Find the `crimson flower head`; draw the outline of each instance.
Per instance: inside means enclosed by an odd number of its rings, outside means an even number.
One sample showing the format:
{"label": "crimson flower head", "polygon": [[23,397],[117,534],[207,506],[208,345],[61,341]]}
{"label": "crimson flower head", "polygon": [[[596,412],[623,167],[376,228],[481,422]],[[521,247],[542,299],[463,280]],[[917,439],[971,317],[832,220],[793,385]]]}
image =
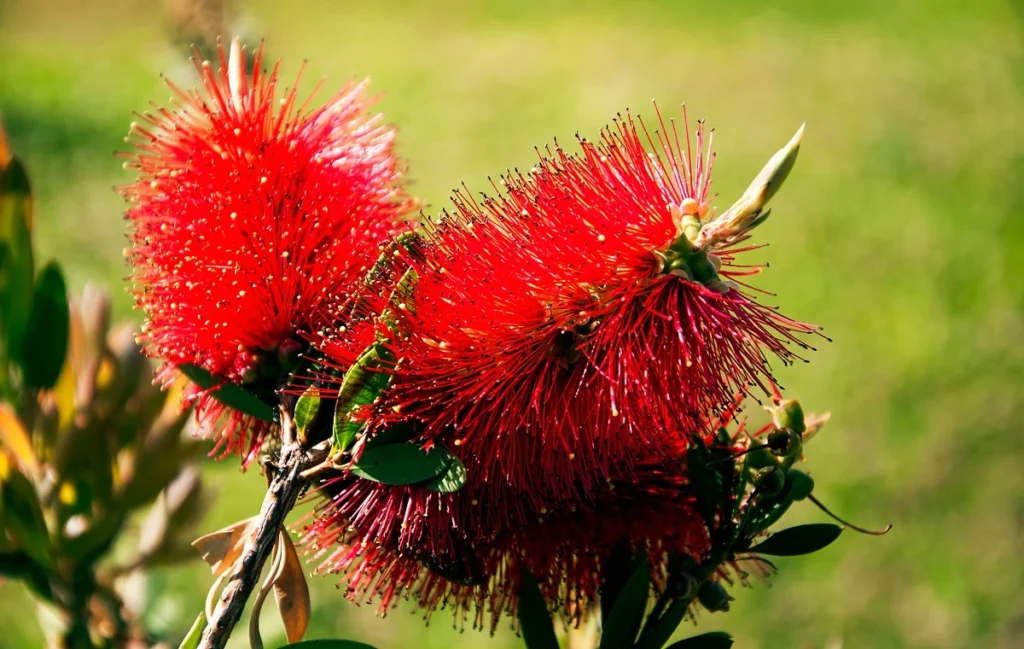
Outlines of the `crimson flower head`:
{"label": "crimson flower head", "polygon": [[[687,557],[697,563],[710,546],[706,522],[696,513],[678,446],[669,460],[649,458],[638,463],[627,477],[613,475],[584,502],[566,503],[559,508],[528,512],[520,523],[498,530],[478,527],[480,509],[507,506],[479,500],[484,496],[466,489],[445,497],[408,487],[392,487],[339,477],[320,488],[330,498],[315,510],[301,542],[320,564],[315,572],[344,575],[347,595],[353,601],[377,601],[382,615],[400,598],[412,599],[428,617],[438,608],[451,608],[461,625],[470,614],[473,628],[489,628],[493,632],[503,615],[515,616],[521,581],[528,572],[537,580],[544,598],[554,611],[571,620],[579,620],[598,599],[598,592],[617,547],[624,544],[632,552],[643,550],[648,556],[656,589],[664,589],[670,563]],[[443,549],[429,543],[403,543],[410,532],[414,536],[430,525],[447,530],[449,542]]]}
{"label": "crimson flower head", "polygon": [[379,430],[410,420],[422,428],[424,441],[442,443],[454,450],[467,467],[471,488],[501,503],[526,498],[534,509],[585,497],[616,467],[626,466],[651,449],[663,448],[666,438],[686,438],[733,402],[735,393],[770,384],[769,357],[794,360],[791,344],[804,345],[797,335],[816,331],[756,301],[754,290],[740,281],[761,269],[737,263],[751,247],[741,247],[750,230],[767,216],[764,206],[795,161],[800,134],[770,162],[736,205],[715,218],[708,205],[712,155],[702,127],[682,145],[674,126],[650,133],[627,113],[596,142],[579,139],[580,152],[571,155],[559,147],[542,152],[532,171],[503,176],[496,195],[477,199],[458,191],[453,210],[432,226],[414,252],[398,245],[392,277],[416,277],[413,293],[388,309],[399,335],[391,335],[396,370],[373,423]]}
{"label": "crimson flower head", "polygon": [[[165,373],[182,364],[195,364],[222,381],[250,384],[277,380],[280,367],[301,348],[300,333],[315,328],[321,301],[345,291],[377,257],[379,243],[392,234],[409,213],[413,203],[401,187],[404,168],[394,154],[395,131],[371,111],[373,101],[365,95],[366,82],[348,84],[319,108],[300,102],[295,87],[278,92],[278,65],[266,73],[260,47],[247,70],[248,59],[236,39],[227,57],[221,47],[219,68],[206,61],[196,64],[203,86],[185,91],[168,82],[174,94],[169,108],[156,107],[132,124],[130,141],[137,150],[126,166],[138,171],[138,180],[122,189],[129,203],[132,247],[127,254],[132,266],[136,306],[145,312],[143,338],[148,354],[166,360]],[[222,429],[217,433],[228,451],[241,448],[238,430],[252,424],[211,399],[204,389],[193,388],[201,419]]]}

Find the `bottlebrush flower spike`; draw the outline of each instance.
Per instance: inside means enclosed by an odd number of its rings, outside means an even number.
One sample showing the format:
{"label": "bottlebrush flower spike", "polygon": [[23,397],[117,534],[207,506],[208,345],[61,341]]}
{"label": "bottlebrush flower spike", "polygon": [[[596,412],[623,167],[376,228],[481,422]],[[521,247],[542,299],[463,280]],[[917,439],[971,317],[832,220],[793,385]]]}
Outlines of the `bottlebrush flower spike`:
{"label": "bottlebrush flower spike", "polygon": [[[545,150],[531,172],[507,174],[497,196],[474,200],[465,192],[455,193],[455,211],[431,227],[414,254],[398,245],[391,282],[411,268],[418,276],[413,299],[392,309],[400,335],[394,337],[395,377],[373,420],[377,430],[411,419],[423,426],[423,438],[454,448],[469,470],[470,489],[497,503],[526,499],[534,510],[584,498],[616,466],[627,465],[649,449],[663,448],[665,438],[685,438],[732,402],[735,393],[770,383],[769,354],[790,363],[796,356],[788,344],[806,346],[797,335],[817,331],[753,300],[753,290],[738,282],[761,269],[736,263],[749,248],[694,244],[707,218],[712,157],[702,124],[683,149],[676,131],[662,125],[655,138],[627,113],[595,143],[580,138],[580,154]],[[330,357],[339,336],[330,334],[321,346]]]}
{"label": "bottlebrush flower spike", "polygon": [[[256,391],[278,387],[283,367],[301,351],[300,333],[316,328],[320,303],[358,281],[378,255],[378,245],[398,228],[414,205],[401,186],[404,169],[393,152],[395,131],[370,110],[373,102],[364,94],[367,82],[349,83],[319,108],[308,109],[291,87],[278,97],[278,64],[268,73],[263,69],[262,46],[254,55],[251,74],[246,71],[247,58],[237,38],[231,45],[229,58],[221,47],[218,70],[207,61],[195,62],[203,88],[187,92],[168,82],[174,93],[170,108],[156,107],[132,124],[130,139],[137,151],[125,167],[138,170],[138,179],[121,190],[131,206],[125,213],[131,224],[132,248],[126,253],[133,268],[135,305],[146,313],[143,338],[148,354],[166,360],[165,378],[180,364],[196,364],[222,381],[245,383]],[[241,431],[251,424],[241,414],[209,401],[209,389],[196,389],[191,396],[201,402],[197,411],[226,453],[244,448]],[[258,439],[267,426],[257,424],[253,436]]]}
{"label": "bottlebrush flower spike", "polygon": [[[664,588],[668,561],[685,555],[697,561],[710,547],[706,524],[694,510],[681,460],[644,462],[621,483],[614,475],[589,500],[557,509],[529,512],[520,525],[496,530],[479,528],[482,510],[505,506],[478,501],[478,495],[463,490],[444,498],[414,487],[388,487],[340,476],[320,489],[330,499],[315,509],[301,544],[321,563],[315,572],[345,575],[347,596],[353,601],[377,601],[383,615],[399,597],[414,600],[428,619],[437,608],[451,607],[464,625],[468,610],[472,609],[472,627],[495,629],[502,615],[515,615],[519,585],[524,569],[536,577],[547,602],[570,621],[581,618],[596,599],[612,552],[624,539],[632,550],[646,549],[657,589]],[[444,529],[448,542],[443,547],[429,543],[403,544],[399,537],[419,534],[426,525]]]}

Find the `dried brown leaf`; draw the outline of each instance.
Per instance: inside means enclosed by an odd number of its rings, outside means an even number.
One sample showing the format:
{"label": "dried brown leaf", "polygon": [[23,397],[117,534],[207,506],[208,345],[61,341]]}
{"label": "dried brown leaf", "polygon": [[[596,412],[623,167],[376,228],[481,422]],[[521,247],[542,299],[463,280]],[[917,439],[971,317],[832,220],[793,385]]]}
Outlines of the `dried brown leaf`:
{"label": "dried brown leaf", "polygon": [[284,562],[279,575],[274,584],[274,592],[279,612],[283,621],[289,644],[302,640],[309,624],[311,608],[309,591],[302,565],[294,545],[287,532],[283,528],[281,532],[282,542],[278,547],[284,551]]}
{"label": "dried brown leaf", "polygon": [[192,546],[200,553],[203,559],[211,568],[212,573],[216,576],[220,576],[231,568],[240,556],[244,548],[246,541],[250,538],[256,517],[237,522],[222,529],[200,537],[192,542]]}

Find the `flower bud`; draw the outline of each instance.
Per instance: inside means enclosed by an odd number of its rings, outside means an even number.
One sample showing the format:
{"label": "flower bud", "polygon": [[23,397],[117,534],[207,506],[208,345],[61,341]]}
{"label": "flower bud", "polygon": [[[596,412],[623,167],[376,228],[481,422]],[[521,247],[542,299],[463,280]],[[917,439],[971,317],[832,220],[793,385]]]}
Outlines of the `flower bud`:
{"label": "flower bud", "polygon": [[788,429],[800,434],[804,432],[806,426],[804,413],[802,407],[797,400],[785,399],[778,402],[778,405],[770,409],[774,425],[780,429]]}
{"label": "flower bud", "polygon": [[709,612],[726,611],[730,610],[730,602],[734,600],[719,582],[711,581],[707,581],[702,586],[698,594],[698,600]]}
{"label": "flower bud", "polygon": [[803,124],[788,143],[772,156],[739,199],[719,217],[702,228],[694,243],[696,247],[705,249],[715,246],[727,245],[735,241],[766,220],[768,215],[764,207],[779,189],[795,163],[804,132]]}

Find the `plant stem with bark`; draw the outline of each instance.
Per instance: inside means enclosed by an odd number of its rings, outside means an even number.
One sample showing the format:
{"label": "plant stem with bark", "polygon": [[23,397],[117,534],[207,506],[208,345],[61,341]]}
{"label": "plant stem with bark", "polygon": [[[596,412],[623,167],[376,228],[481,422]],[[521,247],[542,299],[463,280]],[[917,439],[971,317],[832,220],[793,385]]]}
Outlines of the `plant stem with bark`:
{"label": "plant stem with bark", "polygon": [[303,472],[325,460],[328,450],[327,444],[306,450],[295,439],[290,414],[282,407],[282,422],[283,444],[277,461],[272,465],[268,464],[270,483],[250,537],[247,541],[228,581],[221,594],[213,615],[203,633],[199,649],[223,649],[240,617],[277,539],[279,531],[306,483]]}

